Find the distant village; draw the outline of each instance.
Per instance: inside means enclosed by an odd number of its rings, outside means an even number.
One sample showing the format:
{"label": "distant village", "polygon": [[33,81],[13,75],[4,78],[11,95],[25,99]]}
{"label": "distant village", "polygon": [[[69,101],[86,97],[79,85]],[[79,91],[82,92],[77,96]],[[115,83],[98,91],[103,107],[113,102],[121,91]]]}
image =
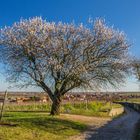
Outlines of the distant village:
{"label": "distant village", "polygon": [[[63,102],[76,101],[91,101],[100,100],[111,101],[122,100],[126,100],[132,98],[140,98],[140,93],[134,92],[135,93],[121,92],[118,93],[114,92],[82,92],[73,92],[65,94],[62,100]],[[34,102],[45,103],[50,102],[50,100],[47,94],[43,92],[39,93],[40,92],[9,92],[6,99],[6,102],[11,103],[19,103],[17,104],[24,103]],[[0,92],[0,102],[3,102],[4,96],[4,92]]]}

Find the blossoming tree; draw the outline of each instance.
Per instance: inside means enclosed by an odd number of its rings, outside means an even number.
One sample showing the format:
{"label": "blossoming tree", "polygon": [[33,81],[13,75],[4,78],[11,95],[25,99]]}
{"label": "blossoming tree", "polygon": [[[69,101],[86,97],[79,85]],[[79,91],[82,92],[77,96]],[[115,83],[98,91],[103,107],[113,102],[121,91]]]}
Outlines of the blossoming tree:
{"label": "blossoming tree", "polygon": [[51,115],[56,115],[60,113],[60,106],[61,100],[64,94],[73,89],[78,88],[102,87],[110,84],[114,86],[117,84],[121,83],[124,79],[128,70],[126,60],[127,62],[128,48],[129,46],[125,37],[125,35],[117,30],[115,30],[111,27],[106,26],[104,21],[100,19],[95,20],[95,22],[90,24],[91,26],[76,25],[72,23],[71,24],[61,23],[48,22],[39,17],[37,17],[27,20],[22,20],[19,22],[15,23],[10,27],[6,27],[0,30],[0,34],[1,54],[1,58],[4,64],[6,64],[6,71],[8,78],[9,82],[17,83],[23,86],[30,86],[35,85],[41,87],[49,96],[52,102]]}

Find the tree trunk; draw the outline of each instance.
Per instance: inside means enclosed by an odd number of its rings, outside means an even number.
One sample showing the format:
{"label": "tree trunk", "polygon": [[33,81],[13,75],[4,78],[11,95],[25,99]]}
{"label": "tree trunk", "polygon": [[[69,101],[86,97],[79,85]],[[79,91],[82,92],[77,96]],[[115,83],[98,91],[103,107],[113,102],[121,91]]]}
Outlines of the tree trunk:
{"label": "tree trunk", "polygon": [[51,109],[50,115],[60,115],[60,105],[61,101],[60,97],[55,97],[55,99],[53,101]]}

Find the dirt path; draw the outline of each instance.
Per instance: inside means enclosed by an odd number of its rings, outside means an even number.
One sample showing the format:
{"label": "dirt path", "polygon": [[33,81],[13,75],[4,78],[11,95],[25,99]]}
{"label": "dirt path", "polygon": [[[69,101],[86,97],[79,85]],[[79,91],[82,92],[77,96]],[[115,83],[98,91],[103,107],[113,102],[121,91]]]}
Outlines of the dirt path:
{"label": "dirt path", "polygon": [[78,140],[133,140],[133,136],[135,128],[135,124],[137,123],[138,119],[140,119],[140,114],[139,114],[133,110],[129,109],[130,108],[125,108],[126,114],[117,119],[113,120],[111,120],[107,119],[103,120],[100,118],[95,118],[90,120],[90,129],[81,135],[76,137],[71,138],[71,139]]}

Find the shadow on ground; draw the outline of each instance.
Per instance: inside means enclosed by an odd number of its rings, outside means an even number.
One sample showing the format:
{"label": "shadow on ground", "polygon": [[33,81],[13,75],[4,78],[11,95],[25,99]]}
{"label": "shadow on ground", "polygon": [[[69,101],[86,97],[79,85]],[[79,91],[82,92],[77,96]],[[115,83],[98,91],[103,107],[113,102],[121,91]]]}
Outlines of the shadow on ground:
{"label": "shadow on ground", "polygon": [[38,114],[22,113],[24,112],[20,113],[19,112],[16,114],[12,113],[8,114],[5,114],[4,118],[5,117],[7,121],[12,122],[18,124],[19,127],[23,127],[29,129],[35,129],[33,128],[40,130],[46,131],[50,133],[57,134],[59,134],[58,135],[71,130],[74,131],[74,130],[77,131],[82,132],[86,129],[86,125],[81,125],[80,123],[71,121],[69,120],[65,120],[61,118],[55,117],[50,116],[46,114],[46,118],[45,115],[40,113],[41,114],[36,113]]}
{"label": "shadow on ground", "polygon": [[140,117],[140,115],[135,111],[129,108],[125,108],[125,114],[121,116],[118,118],[114,119],[103,126],[97,129],[94,128],[94,127],[90,129],[90,130],[86,132],[86,135],[85,140],[131,140],[133,139],[133,135],[135,130],[135,125]]}

